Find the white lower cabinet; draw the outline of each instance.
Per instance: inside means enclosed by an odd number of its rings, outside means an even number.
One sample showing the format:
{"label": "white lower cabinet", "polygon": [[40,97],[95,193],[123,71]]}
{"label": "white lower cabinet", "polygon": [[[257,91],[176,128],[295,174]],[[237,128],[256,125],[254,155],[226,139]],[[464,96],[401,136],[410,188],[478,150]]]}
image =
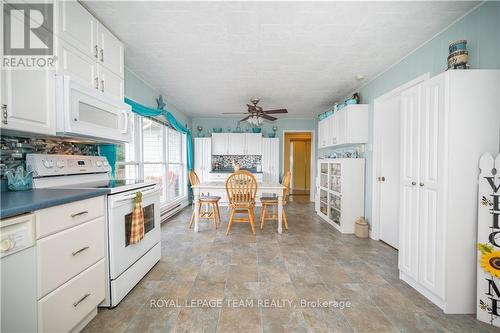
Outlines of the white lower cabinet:
{"label": "white lower cabinet", "polygon": [[101,196],[37,211],[35,215],[37,229],[36,236],[38,294],[37,298],[38,324],[38,332],[79,332],[97,313],[97,306],[105,299],[105,204],[105,198]]}
{"label": "white lower cabinet", "polygon": [[447,313],[474,313],[476,309],[476,270],[477,198],[478,160],[484,152],[499,152],[500,120],[498,93],[500,89],[499,71],[487,70],[453,70],[436,76],[402,93],[401,102],[400,208],[399,263],[400,277]]}
{"label": "white lower cabinet", "polygon": [[364,172],[365,160],[360,158],[346,158],[344,159],[326,159],[318,160],[316,203],[315,208],[318,215],[333,226],[342,233],[354,233],[355,220],[364,215]]}
{"label": "white lower cabinet", "polygon": [[101,260],[42,299],[38,301],[38,332],[69,332],[74,330],[83,320],[84,324],[96,310],[97,305],[104,300],[105,294],[104,276],[105,272],[105,266],[104,259]]}

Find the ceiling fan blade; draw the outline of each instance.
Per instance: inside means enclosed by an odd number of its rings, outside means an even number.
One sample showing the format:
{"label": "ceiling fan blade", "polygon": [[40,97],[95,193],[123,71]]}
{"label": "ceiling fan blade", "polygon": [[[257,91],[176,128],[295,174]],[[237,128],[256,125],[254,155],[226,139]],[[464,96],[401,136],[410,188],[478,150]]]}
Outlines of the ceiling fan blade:
{"label": "ceiling fan blade", "polygon": [[279,118],[275,118],[275,117],[264,114],[262,114],[261,117],[268,120],[273,121],[278,119]]}
{"label": "ceiling fan blade", "polygon": [[246,117],[240,120],[240,122],[245,121],[249,118],[251,117],[249,116]]}
{"label": "ceiling fan blade", "polygon": [[263,111],[264,113],[269,114],[287,113],[288,113],[287,109],[277,109],[275,110],[267,110]]}
{"label": "ceiling fan blade", "polygon": [[230,113],[224,112],[221,114],[249,114],[244,112],[234,113]]}

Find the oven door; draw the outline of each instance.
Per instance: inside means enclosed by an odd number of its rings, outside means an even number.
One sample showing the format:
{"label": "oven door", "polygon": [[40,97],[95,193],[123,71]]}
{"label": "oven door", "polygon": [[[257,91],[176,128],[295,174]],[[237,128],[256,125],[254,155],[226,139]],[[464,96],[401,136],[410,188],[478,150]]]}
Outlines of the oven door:
{"label": "oven door", "polygon": [[[131,266],[156,244],[160,242],[160,187],[156,185],[155,186],[126,192],[108,196],[109,247],[110,267],[110,279],[115,279]],[[132,214],[134,206],[134,200],[137,192],[142,192],[142,206],[144,214],[144,224],[145,234],[143,239],[135,244],[130,244],[129,240],[132,220]]]}
{"label": "oven door", "polygon": [[130,106],[121,101],[112,99],[95,89],[90,88],[72,80],[67,76],[59,76],[56,78],[57,112],[57,132],[61,134],[80,137],[88,137],[102,141],[109,142],[129,142],[131,139],[130,120],[131,116],[131,110]]}

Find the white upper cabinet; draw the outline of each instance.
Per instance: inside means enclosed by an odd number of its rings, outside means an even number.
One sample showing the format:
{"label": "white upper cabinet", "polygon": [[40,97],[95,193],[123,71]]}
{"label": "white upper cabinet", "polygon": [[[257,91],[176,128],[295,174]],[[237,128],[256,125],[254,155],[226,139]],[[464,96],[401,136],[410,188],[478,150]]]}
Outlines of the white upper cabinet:
{"label": "white upper cabinet", "polygon": [[99,48],[97,38],[97,30],[98,22],[95,17],[86,10],[79,2],[73,1],[58,1],[56,4],[58,8],[57,12],[58,16],[57,25],[58,37],[66,41],[71,44],[87,56],[96,60],[98,59],[99,53]]}
{"label": "white upper cabinet", "polygon": [[262,153],[262,135],[259,133],[246,133],[245,135],[244,133],[245,139],[245,147],[244,151],[245,151],[244,155],[261,155]]}
{"label": "white upper cabinet", "polygon": [[54,106],[54,88],[53,71],[47,70],[1,70],[1,86],[2,90],[1,95],[1,119],[0,127],[2,132],[14,134],[18,132],[27,133],[32,133],[48,135],[55,135],[56,129]]}
{"label": "white upper cabinet", "polygon": [[212,154],[215,155],[227,155],[228,153],[228,134],[226,133],[212,133]]}
{"label": "white upper cabinet", "polygon": [[246,149],[245,145],[246,141],[245,139],[245,135],[237,133],[227,133],[228,141],[228,147],[227,154],[230,155],[245,155],[246,153]]}
{"label": "white upper cabinet", "polygon": [[349,105],[323,120],[319,121],[318,126],[318,147],[322,148],[343,145],[367,143],[368,141],[368,105],[362,104],[358,104],[354,105]]}
{"label": "white upper cabinet", "polygon": [[124,51],[123,44],[105,27],[99,23],[98,30],[99,56],[98,54],[100,64],[101,64],[122,79],[124,76]]}
{"label": "white upper cabinet", "polygon": [[124,96],[124,51],[123,44],[79,3],[74,1],[57,2],[57,11],[58,15],[57,24],[60,39],[58,49],[59,59],[57,73],[63,75],[69,75],[72,79],[122,101]]}

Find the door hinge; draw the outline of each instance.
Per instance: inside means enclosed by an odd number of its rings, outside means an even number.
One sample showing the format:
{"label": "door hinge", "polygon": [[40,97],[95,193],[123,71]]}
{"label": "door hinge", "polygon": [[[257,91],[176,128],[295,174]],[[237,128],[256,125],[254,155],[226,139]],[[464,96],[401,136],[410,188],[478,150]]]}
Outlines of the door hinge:
{"label": "door hinge", "polygon": [[101,91],[104,92],[105,91],[104,80],[101,80]]}
{"label": "door hinge", "polygon": [[7,123],[8,125],[8,115],[7,106],[6,104],[2,104],[1,106],[2,116],[2,123],[6,125]]}
{"label": "door hinge", "polygon": [[104,62],[104,51],[102,48],[100,51],[100,58],[101,62]]}
{"label": "door hinge", "polygon": [[95,89],[97,89],[98,91],[99,87],[99,82],[98,77],[95,77]]}
{"label": "door hinge", "polygon": [[96,44],[94,48],[94,52],[95,54],[94,55],[97,60],[98,58],[98,45]]}

